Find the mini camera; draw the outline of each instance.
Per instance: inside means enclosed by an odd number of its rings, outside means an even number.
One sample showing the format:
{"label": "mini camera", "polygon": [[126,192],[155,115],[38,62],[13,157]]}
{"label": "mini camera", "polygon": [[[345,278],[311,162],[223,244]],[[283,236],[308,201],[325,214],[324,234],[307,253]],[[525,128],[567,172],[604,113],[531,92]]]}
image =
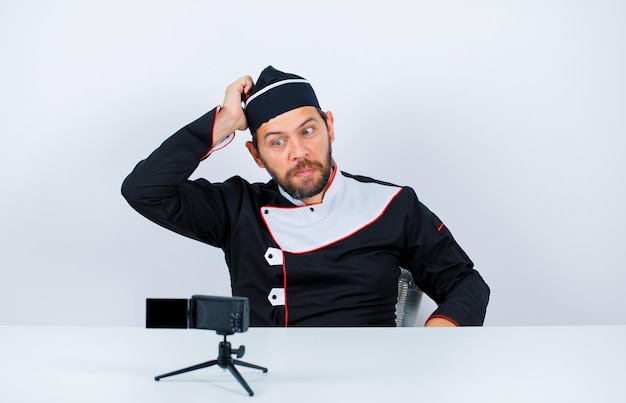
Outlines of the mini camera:
{"label": "mini camera", "polygon": [[146,328],[192,328],[214,330],[220,334],[228,334],[239,333],[247,331],[249,326],[249,302],[247,297],[230,297],[195,295],[188,299],[159,299],[151,298],[146,300]]}
{"label": "mini camera", "polygon": [[223,369],[228,369],[251,397],[254,393],[251,388],[235,367],[236,364],[251,368],[258,369],[267,372],[267,368],[231,358],[233,354],[238,358],[244,357],[245,349],[243,345],[236,349],[232,349],[231,343],[226,339],[228,335],[247,331],[249,324],[249,302],[247,297],[227,297],[195,295],[190,299],[146,299],[146,328],[193,328],[214,330],[224,338],[219,344],[217,359],[212,360],[171,372],[156,376],[155,381],[172,376],[216,365]]}

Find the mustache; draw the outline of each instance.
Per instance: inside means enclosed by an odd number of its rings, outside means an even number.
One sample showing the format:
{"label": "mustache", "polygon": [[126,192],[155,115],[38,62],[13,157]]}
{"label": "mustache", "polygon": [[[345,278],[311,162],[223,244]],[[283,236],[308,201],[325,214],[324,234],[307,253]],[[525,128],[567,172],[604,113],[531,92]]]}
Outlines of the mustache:
{"label": "mustache", "polygon": [[296,166],[288,171],[288,175],[291,176],[296,174],[296,173],[305,169],[314,168],[316,168],[320,170],[323,170],[323,166],[321,163],[313,161],[307,160],[302,160],[298,162]]}

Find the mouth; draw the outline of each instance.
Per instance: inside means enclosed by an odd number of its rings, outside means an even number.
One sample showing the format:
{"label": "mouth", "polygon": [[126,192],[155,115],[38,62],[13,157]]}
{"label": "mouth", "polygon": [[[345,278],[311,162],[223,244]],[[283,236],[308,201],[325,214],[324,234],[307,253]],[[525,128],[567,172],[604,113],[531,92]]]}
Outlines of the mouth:
{"label": "mouth", "polygon": [[304,178],[308,177],[312,175],[319,170],[321,171],[323,167],[319,164],[315,162],[307,161],[303,161],[293,168],[290,173],[292,177],[297,178]]}
{"label": "mouth", "polygon": [[298,178],[305,177],[306,177],[313,174],[316,170],[316,169],[312,167],[308,167],[308,168],[303,169],[295,172],[293,176]]}

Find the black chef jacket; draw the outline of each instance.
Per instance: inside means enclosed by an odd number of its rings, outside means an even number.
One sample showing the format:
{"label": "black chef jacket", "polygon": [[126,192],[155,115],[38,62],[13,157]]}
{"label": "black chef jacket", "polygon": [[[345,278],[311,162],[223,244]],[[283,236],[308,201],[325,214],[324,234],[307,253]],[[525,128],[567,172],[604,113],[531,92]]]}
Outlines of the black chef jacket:
{"label": "black chef jacket", "polygon": [[395,307],[400,266],[410,270],[417,285],[439,305],[432,316],[446,317],[459,325],[481,325],[484,320],[490,290],[441,220],[419,201],[413,189],[350,174],[335,169],[322,203],[306,206],[290,197],[272,180],[266,183],[250,183],[236,176],[221,183],[211,183],[205,179],[189,180],[191,174],[215,146],[212,135],[217,108],[175,133],[129,174],[122,186],[123,195],[134,209],[157,224],[183,235],[222,249],[230,272],[232,294],[250,298],[250,326],[395,326]]}

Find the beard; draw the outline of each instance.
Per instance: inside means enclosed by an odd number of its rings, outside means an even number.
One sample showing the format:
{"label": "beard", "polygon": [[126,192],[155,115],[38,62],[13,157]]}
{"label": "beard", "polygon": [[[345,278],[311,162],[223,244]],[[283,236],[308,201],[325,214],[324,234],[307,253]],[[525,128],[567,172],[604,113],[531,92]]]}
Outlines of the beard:
{"label": "beard", "polygon": [[[293,168],[288,171],[285,175],[281,177],[274,171],[266,166],[267,170],[271,176],[285,192],[295,199],[300,200],[306,199],[314,196],[322,192],[328,184],[332,171],[332,153],[330,147],[324,163],[307,160],[302,160]],[[314,168],[322,176],[313,175],[302,180],[293,179],[294,175],[302,170]]]}

